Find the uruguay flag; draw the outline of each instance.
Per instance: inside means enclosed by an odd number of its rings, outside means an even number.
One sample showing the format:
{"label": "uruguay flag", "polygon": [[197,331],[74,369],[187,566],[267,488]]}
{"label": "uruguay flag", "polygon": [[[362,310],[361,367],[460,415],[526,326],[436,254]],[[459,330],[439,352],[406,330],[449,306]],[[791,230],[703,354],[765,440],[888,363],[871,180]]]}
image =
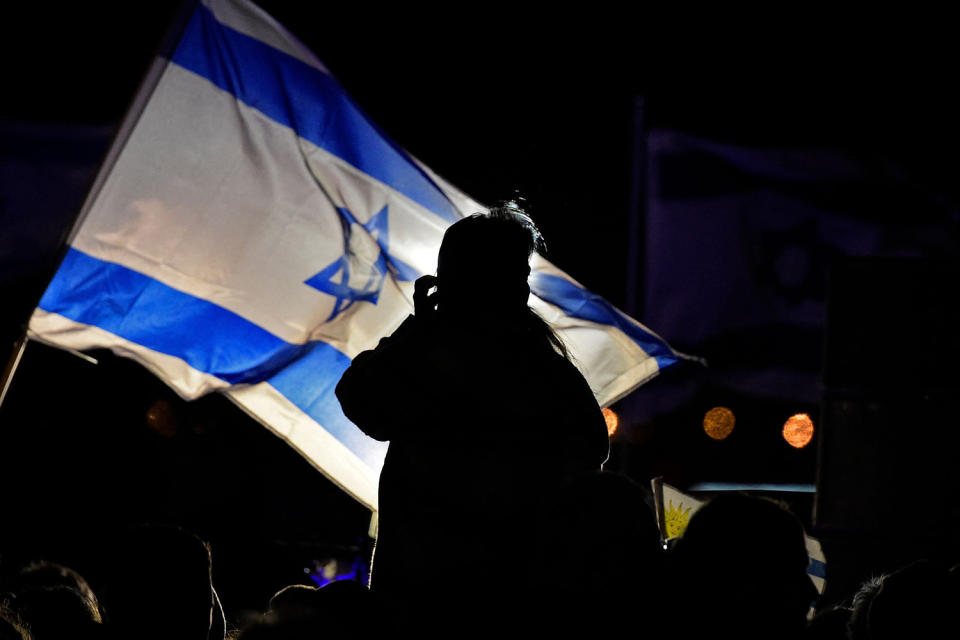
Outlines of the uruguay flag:
{"label": "uruguay flag", "polygon": [[[333,389],[352,358],[395,329],[412,310],[413,280],[433,271],[444,228],[461,217],[484,209],[397,147],[361,112],[317,58],[269,16],[245,0],[204,0],[193,12],[168,59],[158,58],[116,140],[71,237],[69,251],[30,320],[30,338],[77,351],[102,346],[142,363],[187,400],[218,390],[298,450],[337,485],[376,510],[377,478],[386,446],[368,438],[343,416]],[[614,401],[681,357],[656,336],[537,256],[533,265],[531,305],[559,330],[603,406]],[[377,389],[370,389],[370,402],[377,402]]]}

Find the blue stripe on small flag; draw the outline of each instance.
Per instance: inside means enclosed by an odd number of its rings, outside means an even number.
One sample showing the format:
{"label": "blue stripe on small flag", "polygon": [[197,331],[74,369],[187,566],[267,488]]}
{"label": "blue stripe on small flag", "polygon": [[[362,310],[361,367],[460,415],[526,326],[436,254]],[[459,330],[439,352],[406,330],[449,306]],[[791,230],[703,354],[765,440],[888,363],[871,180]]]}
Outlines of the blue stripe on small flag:
{"label": "blue stripe on small flag", "polygon": [[825,579],[826,577],[826,564],[822,561],[810,557],[810,561],[807,569],[807,573],[813,576]]}
{"label": "blue stripe on small flag", "polygon": [[657,362],[658,368],[662,369],[680,360],[663,341],[645,330],[622,313],[601,297],[588,291],[561,277],[534,271],[530,279],[531,291],[539,298],[559,308],[569,316],[615,327],[627,335]]}
{"label": "blue stripe on small flag", "polygon": [[289,343],[227,309],[175,289],[127,267],[97,259],[71,247],[40,302],[40,308],[83,324],[96,326],[129,341],[183,360],[193,368],[233,384],[267,382],[349,447],[355,429],[344,415],[332,391],[351,360],[329,344],[318,341],[302,344]]}
{"label": "blue stripe on small flag", "polygon": [[291,128],[302,138],[335,155],[372,177],[384,183],[450,223],[460,218],[457,211],[442,192],[405,152],[389,140],[357,107],[332,76],[258,40],[234,30],[218,21],[208,8],[199,6],[190,21],[172,57],[172,62],[203,77],[278,123]]}

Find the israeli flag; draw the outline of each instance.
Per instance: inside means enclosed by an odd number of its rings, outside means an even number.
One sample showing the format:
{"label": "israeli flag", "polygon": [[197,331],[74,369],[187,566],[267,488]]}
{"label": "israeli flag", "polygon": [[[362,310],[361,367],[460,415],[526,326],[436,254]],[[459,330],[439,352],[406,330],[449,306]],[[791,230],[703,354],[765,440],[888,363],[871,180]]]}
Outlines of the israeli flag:
{"label": "israeli flag", "polygon": [[[317,58],[270,17],[246,0],[204,0],[193,12],[169,59],[157,60],[89,196],[63,262],[30,320],[30,338],[74,350],[105,347],[143,364],[188,400],[218,390],[292,445],[332,480],[374,510],[385,445],[365,437],[342,413],[333,389],[352,358],[394,330],[412,310],[413,281],[421,274],[435,273],[437,252],[445,227],[463,216],[485,210],[395,145],[361,112]],[[603,406],[614,401],[681,357],[656,336],[537,256],[533,267],[531,304],[559,330]],[[377,389],[370,389],[370,402],[378,402]]]}

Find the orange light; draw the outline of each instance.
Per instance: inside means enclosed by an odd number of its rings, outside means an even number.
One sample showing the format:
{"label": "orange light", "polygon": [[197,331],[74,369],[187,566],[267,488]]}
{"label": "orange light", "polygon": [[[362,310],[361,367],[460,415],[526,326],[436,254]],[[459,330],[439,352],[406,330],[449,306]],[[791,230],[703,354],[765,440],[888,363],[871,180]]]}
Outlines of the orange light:
{"label": "orange light", "polygon": [[173,406],[167,401],[163,399],[157,399],[149,408],[145,416],[147,426],[161,436],[167,438],[175,436],[178,430],[178,424]]}
{"label": "orange light", "polygon": [[783,437],[787,443],[794,447],[799,449],[804,447],[810,443],[813,436],[814,426],[810,416],[804,413],[791,416],[784,424],[783,431]]}
{"label": "orange light", "polygon": [[705,414],[703,420],[703,429],[709,437],[715,440],[722,440],[728,437],[734,429],[735,423],[735,418],[734,414],[729,408],[723,407],[714,407]]}
{"label": "orange light", "polygon": [[603,408],[602,412],[607,426],[608,436],[612,437],[617,431],[619,424],[619,417],[614,411],[608,408]]}

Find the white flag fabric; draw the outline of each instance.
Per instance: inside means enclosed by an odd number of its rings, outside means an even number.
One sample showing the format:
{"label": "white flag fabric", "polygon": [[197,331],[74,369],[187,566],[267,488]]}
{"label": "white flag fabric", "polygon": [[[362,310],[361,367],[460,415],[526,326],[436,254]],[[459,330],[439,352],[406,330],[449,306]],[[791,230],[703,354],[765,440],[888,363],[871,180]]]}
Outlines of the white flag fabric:
{"label": "white flag fabric", "polygon": [[[435,271],[437,251],[445,228],[463,216],[485,210],[395,145],[360,111],[316,57],[264,12],[245,0],[204,0],[194,11],[169,60],[162,60],[157,83],[139,98],[144,106],[91,193],[67,255],[30,320],[30,338],[70,349],[106,348],[142,363],[186,399],[219,390],[302,453],[336,483],[366,505],[376,510],[377,479],[386,446],[363,435],[342,413],[333,389],[354,355],[373,346],[412,312],[413,280]],[[652,333],[539,257],[533,263],[531,304],[565,339],[601,405],[610,404],[682,357]]]}

